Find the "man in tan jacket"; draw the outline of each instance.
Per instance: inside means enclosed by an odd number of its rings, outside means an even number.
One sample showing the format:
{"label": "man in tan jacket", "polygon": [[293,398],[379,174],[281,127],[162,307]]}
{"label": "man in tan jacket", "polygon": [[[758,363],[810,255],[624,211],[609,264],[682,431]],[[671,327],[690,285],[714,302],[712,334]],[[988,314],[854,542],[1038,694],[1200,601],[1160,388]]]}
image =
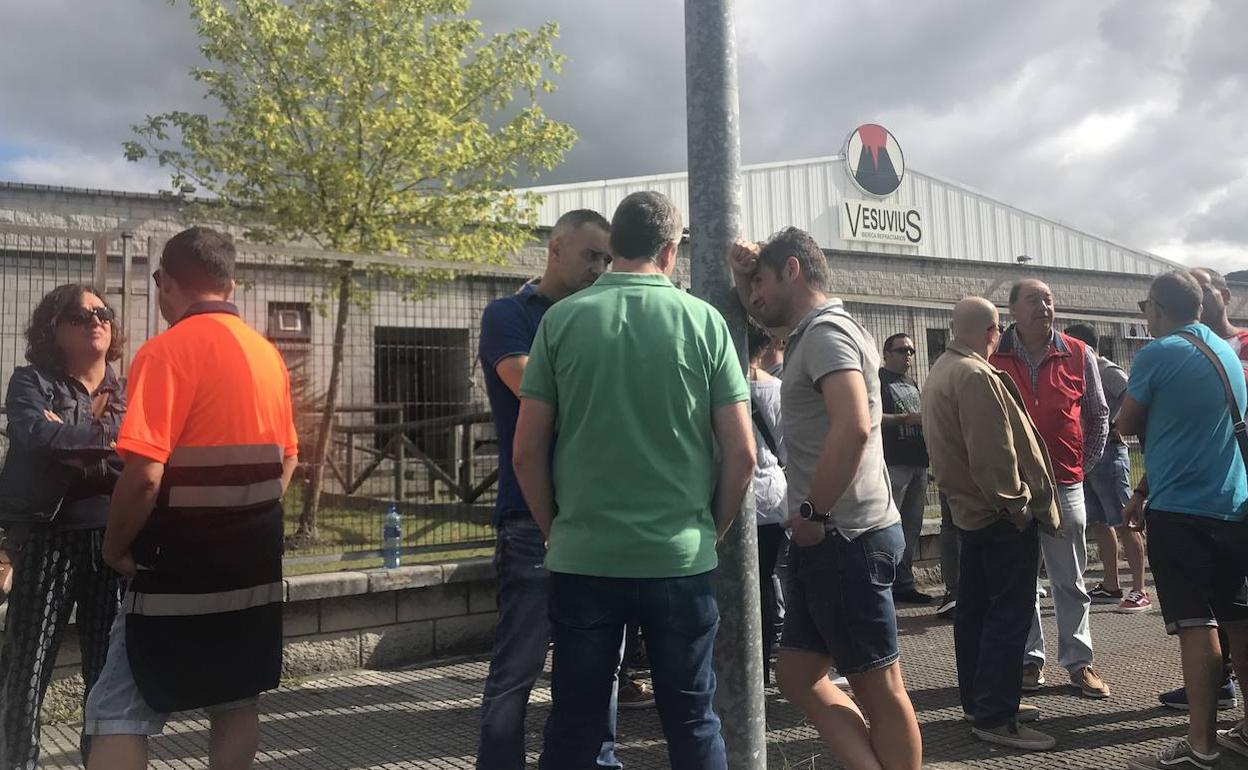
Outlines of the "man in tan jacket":
{"label": "man in tan jacket", "polygon": [[1011,378],[986,361],[1000,337],[998,310],[984,298],[968,297],[955,306],[952,323],[953,341],[933,366],[923,390],[923,427],[931,455],[931,468],[939,487],[949,501],[962,548],[955,640],[960,696],[966,718],[974,723],[973,734],[984,741],[1024,750],[1048,750],[1057,743],[1052,737],[1018,724],[1039,718],[1037,707],[1020,704],[1021,688],[1017,662],[1024,651],[1032,614],[1039,553],[1039,531],[1056,532],[1060,519],[1049,458]]}

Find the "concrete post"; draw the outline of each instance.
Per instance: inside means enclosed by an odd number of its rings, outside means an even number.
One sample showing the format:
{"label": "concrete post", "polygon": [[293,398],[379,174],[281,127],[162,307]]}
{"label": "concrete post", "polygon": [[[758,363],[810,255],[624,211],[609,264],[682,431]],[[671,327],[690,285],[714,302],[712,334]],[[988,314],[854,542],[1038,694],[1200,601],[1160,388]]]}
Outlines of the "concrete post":
{"label": "concrete post", "polygon": [[[745,317],[732,285],[724,257],[729,244],[741,233],[739,122],[733,0],[685,0],[686,75],[688,119],[689,218],[693,293],[717,307],[728,320],[743,366],[745,361]],[[766,768],[766,736],[756,527],[753,496],[748,494],[741,514],[720,547],[719,604],[721,623],[715,650],[715,666],[718,677],[716,709],[722,721],[731,770],[760,770]]]}

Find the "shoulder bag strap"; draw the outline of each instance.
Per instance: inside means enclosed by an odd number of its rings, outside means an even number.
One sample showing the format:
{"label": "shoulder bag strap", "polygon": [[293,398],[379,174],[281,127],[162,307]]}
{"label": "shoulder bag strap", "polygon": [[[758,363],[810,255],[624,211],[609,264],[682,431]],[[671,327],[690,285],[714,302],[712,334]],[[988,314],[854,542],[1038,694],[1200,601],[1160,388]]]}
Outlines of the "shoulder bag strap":
{"label": "shoulder bag strap", "polygon": [[1176,332],[1175,334],[1190,342],[1212,363],[1222,382],[1225,398],[1233,420],[1233,431],[1240,450],[1241,458],[1248,470],[1248,426],[1244,421],[1224,366],[1218,357],[1203,340],[1189,332]]}
{"label": "shoulder bag strap", "polygon": [[751,396],[750,400],[751,404],[751,414],[754,425],[758,430],[767,448],[770,450],[771,454],[779,460],[777,444],[771,430],[767,424],[761,412],[755,399]]}

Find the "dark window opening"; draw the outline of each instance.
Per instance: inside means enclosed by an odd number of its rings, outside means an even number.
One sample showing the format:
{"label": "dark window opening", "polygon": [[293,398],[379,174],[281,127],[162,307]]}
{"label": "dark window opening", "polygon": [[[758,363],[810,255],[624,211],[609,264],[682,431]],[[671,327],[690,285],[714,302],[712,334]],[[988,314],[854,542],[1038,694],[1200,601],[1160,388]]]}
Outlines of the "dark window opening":
{"label": "dark window opening", "polygon": [[928,360],[929,366],[933,365],[946,348],[948,343],[949,333],[949,329],[936,329],[930,328],[926,330],[926,340]]}
{"label": "dark window opening", "polygon": [[[465,329],[431,329],[396,327],[377,327],[374,331],[374,395],[378,425],[413,422],[467,413],[470,409],[470,383],[472,358],[469,347],[469,332]],[[452,430],[442,428],[408,431],[408,435],[418,448],[436,461],[448,460],[452,447]],[[378,434],[378,447],[385,446],[392,434]]]}

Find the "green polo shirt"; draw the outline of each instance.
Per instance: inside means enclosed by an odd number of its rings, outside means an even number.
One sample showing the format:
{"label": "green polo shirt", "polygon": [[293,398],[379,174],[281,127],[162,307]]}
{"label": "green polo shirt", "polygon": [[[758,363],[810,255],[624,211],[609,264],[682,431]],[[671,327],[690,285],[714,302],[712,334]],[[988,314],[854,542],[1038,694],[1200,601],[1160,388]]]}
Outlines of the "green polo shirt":
{"label": "green polo shirt", "polygon": [[551,532],[546,564],[550,571],[603,577],[658,578],[699,574],[717,567],[716,536],[711,504],[717,473],[712,416],[716,408],[749,399],[749,391],[725,321],[712,306],[676,288],[664,275],[608,272],[591,287],[552,306],[540,323],[521,385],[521,396],[551,403],[557,411],[554,477],[557,511]]}

